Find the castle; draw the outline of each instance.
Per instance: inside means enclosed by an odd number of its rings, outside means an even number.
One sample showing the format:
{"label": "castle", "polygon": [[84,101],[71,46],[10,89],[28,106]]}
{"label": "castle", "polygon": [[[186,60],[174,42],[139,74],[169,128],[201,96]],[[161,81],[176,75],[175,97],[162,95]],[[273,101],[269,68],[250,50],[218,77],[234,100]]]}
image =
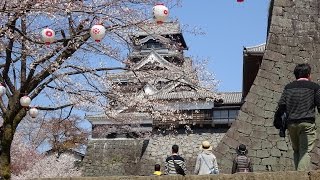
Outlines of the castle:
{"label": "castle", "polygon": [[[215,145],[218,143],[235,119],[242,103],[242,92],[216,93],[203,87],[194,66],[192,59],[184,56],[184,51],[188,49],[178,22],[166,22],[161,25],[152,23],[143,25],[130,36],[133,48],[125,64],[125,70],[106,75],[110,82],[109,103],[109,110],[99,115],[91,115],[86,117],[92,124],[92,137],[89,143],[85,160],[85,176],[110,175],[147,175],[155,163],[162,163],[166,156],[170,154],[170,149],[173,144],[179,144],[181,153],[186,157],[189,162],[188,168],[192,169],[194,165],[193,159],[199,151],[198,147],[201,140],[208,140]],[[174,136],[161,132],[175,132]]]}

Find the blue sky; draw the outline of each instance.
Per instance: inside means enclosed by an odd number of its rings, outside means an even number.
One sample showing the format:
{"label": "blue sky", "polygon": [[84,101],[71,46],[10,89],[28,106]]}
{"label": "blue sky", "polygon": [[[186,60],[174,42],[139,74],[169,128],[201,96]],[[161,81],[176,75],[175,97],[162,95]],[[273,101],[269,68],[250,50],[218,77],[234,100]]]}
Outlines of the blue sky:
{"label": "blue sky", "polygon": [[184,37],[190,50],[185,53],[189,56],[203,58],[210,58],[208,69],[215,74],[216,79],[221,80],[218,90],[221,91],[242,91],[242,56],[243,46],[252,46],[264,43],[266,39],[267,22],[268,16],[269,0],[246,0],[242,3],[238,3],[234,0],[182,0],[182,7],[170,9],[170,15],[173,19],[177,18],[181,24],[186,24],[192,27],[194,26],[199,27],[207,34],[194,36],[196,35],[188,33],[184,33]]}

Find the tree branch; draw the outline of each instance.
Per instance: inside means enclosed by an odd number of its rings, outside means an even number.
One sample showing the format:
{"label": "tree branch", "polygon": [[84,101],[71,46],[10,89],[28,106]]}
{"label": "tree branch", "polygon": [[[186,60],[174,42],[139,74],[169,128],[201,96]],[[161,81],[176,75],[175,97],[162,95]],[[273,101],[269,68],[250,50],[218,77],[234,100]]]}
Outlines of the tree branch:
{"label": "tree branch", "polygon": [[[42,71],[37,75],[33,77],[29,84],[27,88],[27,92],[31,92],[34,89],[40,84],[42,80],[47,78],[51,74],[60,68],[61,64],[63,64],[68,57],[72,56],[73,53],[82,45],[90,38],[90,35],[88,31],[84,36],[83,34],[82,40],[77,41],[76,39],[73,39],[73,41],[70,41],[67,47],[55,60],[47,69],[45,69]],[[78,47],[73,45],[77,43],[79,43]]]}
{"label": "tree branch", "polygon": [[[15,90],[15,88],[10,79],[8,75],[11,63],[12,63],[12,52],[14,41],[13,37],[12,39],[11,38],[6,49],[6,62],[4,68],[3,72],[2,70],[2,75],[4,79],[5,82],[9,88],[9,90],[13,93]],[[14,26],[16,22],[16,19],[15,19],[11,22],[9,22],[10,26]],[[14,31],[11,27],[12,33],[14,33]]]}
{"label": "tree branch", "polygon": [[61,47],[55,47],[57,48],[50,53],[44,56],[38,60],[34,61],[30,66],[31,67],[26,81],[28,84],[31,80],[35,72],[37,66],[42,63],[48,60],[56,55],[56,53],[57,53],[63,48]]}
{"label": "tree branch", "polygon": [[[27,56],[26,39],[24,38],[22,38],[21,53],[22,54],[21,57],[21,71],[20,69],[21,75],[21,85],[22,87],[24,83],[25,85],[26,79],[26,60]],[[21,19],[21,29],[23,33],[26,33],[27,28],[26,25],[26,15],[24,14]]]}
{"label": "tree branch", "polygon": [[52,111],[62,109],[67,107],[74,106],[74,104],[65,104],[65,105],[54,107],[37,107],[37,109],[42,110],[47,110]]}

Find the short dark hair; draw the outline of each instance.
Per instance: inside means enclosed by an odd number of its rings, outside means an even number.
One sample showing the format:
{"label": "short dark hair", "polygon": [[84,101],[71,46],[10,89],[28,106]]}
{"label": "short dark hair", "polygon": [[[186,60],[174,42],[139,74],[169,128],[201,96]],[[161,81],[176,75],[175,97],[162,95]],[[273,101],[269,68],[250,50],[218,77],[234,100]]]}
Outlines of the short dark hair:
{"label": "short dark hair", "polygon": [[173,145],[172,148],[172,152],[174,153],[178,153],[179,149],[179,146],[177,145]]}
{"label": "short dark hair", "polygon": [[160,171],[160,164],[155,164],[155,171]]}
{"label": "short dark hair", "polygon": [[294,70],[294,74],[296,78],[296,79],[303,78],[308,78],[310,76],[311,70],[311,66],[307,63],[304,63],[300,64],[296,65],[296,66]]}

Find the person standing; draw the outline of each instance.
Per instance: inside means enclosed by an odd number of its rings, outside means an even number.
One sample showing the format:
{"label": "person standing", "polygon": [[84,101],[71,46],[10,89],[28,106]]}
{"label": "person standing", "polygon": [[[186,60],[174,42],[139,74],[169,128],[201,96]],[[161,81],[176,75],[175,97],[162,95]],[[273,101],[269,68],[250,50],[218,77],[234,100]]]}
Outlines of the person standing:
{"label": "person standing", "polygon": [[251,160],[247,155],[248,152],[246,146],[242,144],[237,147],[237,155],[234,160],[233,162],[232,173],[233,174],[239,172],[253,172],[253,168],[252,165]]}
{"label": "person standing", "polygon": [[203,141],[201,147],[199,148],[203,150],[202,151],[197,157],[196,164],[195,168],[194,173],[199,175],[210,174],[219,174],[219,171],[217,162],[216,157],[212,152],[212,147],[208,141]]}
{"label": "person standing", "polygon": [[165,162],[165,174],[168,175],[173,175],[178,174],[185,175],[186,171],[185,161],[182,157],[178,155],[179,147],[178,145],[173,145],[172,148],[172,155],[167,158]]}
{"label": "person standing", "polygon": [[[299,171],[305,171],[310,170],[311,159],[309,154],[312,150],[315,144],[316,136],[315,113],[315,108],[317,108],[320,113],[320,87],[318,84],[311,81],[311,68],[309,64],[303,63],[304,64],[299,64],[294,68],[294,73],[296,80],[286,85],[279,101],[277,110],[275,113],[275,119],[278,118],[280,119],[285,113],[287,117],[286,122],[294,153],[294,161],[295,169]],[[276,128],[278,126],[275,124]]]}

